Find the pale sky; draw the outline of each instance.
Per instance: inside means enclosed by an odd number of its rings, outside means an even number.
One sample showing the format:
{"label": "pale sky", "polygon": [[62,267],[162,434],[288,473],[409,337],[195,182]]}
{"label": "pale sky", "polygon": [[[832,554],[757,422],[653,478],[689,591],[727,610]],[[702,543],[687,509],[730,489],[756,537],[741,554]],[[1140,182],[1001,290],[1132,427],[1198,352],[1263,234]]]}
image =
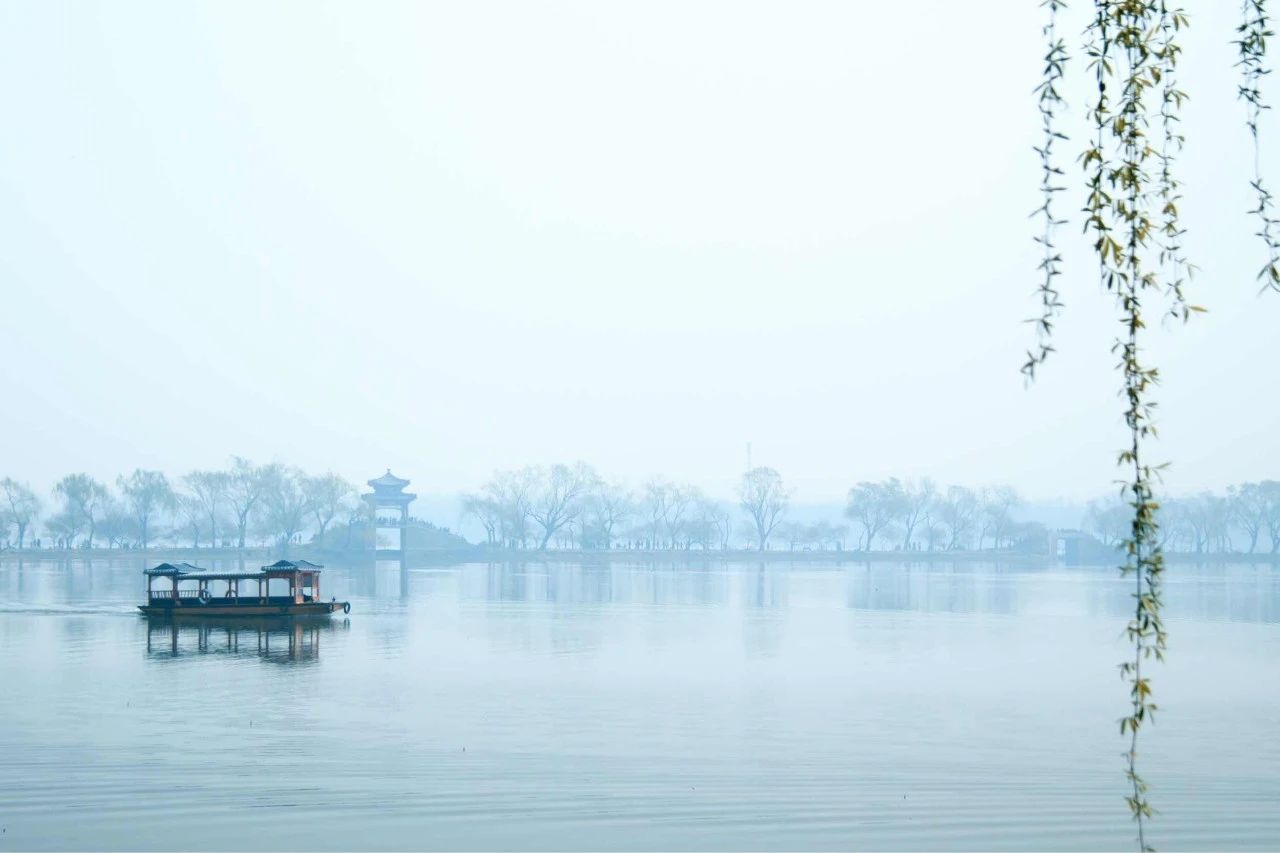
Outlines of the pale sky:
{"label": "pale sky", "polygon": [[[755,463],[777,467],[805,501],[837,499],[857,480],[929,475],[944,483],[1012,483],[1032,498],[1089,498],[1110,488],[1122,422],[1110,344],[1116,314],[1079,236],[1079,131],[1065,150],[1072,194],[1062,198],[1068,259],[1059,353],[1031,389],[1018,374],[1034,311],[1037,112],[1041,11],[1031,0],[911,3],[56,3],[0,4],[0,229],[0,360],[5,372],[0,471],[46,489],[62,474],[80,469],[105,479],[138,466],[180,472],[219,465],[232,453],[365,479],[391,467],[425,494],[477,488],[494,468],[582,459],[625,481],[661,474],[728,496],[753,443]],[[1250,152],[1232,64],[1236,4],[1187,0],[1194,24],[1185,42],[1187,249],[1202,271],[1192,295],[1212,312],[1188,328],[1159,331],[1161,457],[1174,460],[1169,486],[1179,492],[1280,475],[1280,407],[1272,390],[1280,295],[1258,295],[1254,277],[1264,258],[1249,217]],[[1271,186],[1280,188],[1280,121],[1264,126]],[[1078,60],[1066,92],[1077,120],[1091,87]],[[1280,75],[1266,82],[1280,104]]]}

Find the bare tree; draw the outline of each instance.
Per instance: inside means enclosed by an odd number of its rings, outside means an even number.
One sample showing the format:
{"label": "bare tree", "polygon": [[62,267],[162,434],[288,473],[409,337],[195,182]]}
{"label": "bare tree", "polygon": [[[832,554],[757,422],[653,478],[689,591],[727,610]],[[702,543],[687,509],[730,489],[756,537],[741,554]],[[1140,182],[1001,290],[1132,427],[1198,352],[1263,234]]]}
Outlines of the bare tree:
{"label": "bare tree", "polygon": [[808,543],[810,531],[809,525],[796,521],[782,521],[775,528],[774,536],[779,539],[787,545],[788,550],[795,551],[797,547]]}
{"label": "bare tree", "polygon": [[999,550],[1013,523],[1012,513],[1014,509],[1021,505],[1021,499],[1015,490],[1008,486],[997,486],[982,489],[981,495],[980,528],[978,546],[981,551],[985,535],[989,533],[993,539],[993,546]]}
{"label": "bare tree", "polygon": [[898,480],[891,479],[883,482],[861,482],[850,489],[845,513],[847,517],[858,522],[863,526],[864,534],[862,543],[864,550],[870,551],[877,535],[894,519],[900,517],[907,499],[904,490]]}
{"label": "bare tree", "polygon": [[74,525],[75,530],[87,529],[87,547],[92,549],[97,525],[100,518],[102,505],[107,501],[109,494],[106,488],[87,474],[79,473],[65,476],[55,486],[54,491],[64,502],[64,514],[69,522]]}
{"label": "bare tree", "polygon": [[178,517],[181,529],[190,537],[192,549],[198,549],[202,528],[202,523],[206,516],[206,508],[200,499],[191,495],[179,495],[178,500]]}
{"label": "bare tree", "polygon": [[688,549],[695,538],[690,528],[690,513],[700,500],[704,499],[700,490],[691,485],[673,485],[665,491],[665,506],[664,519],[665,537],[673,547],[679,546]]}
{"label": "bare tree", "polygon": [[499,512],[501,539],[506,547],[526,548],[529,536],[529,524],[532,500],[539,476],[538,470],[531,466],[520,469],[497,472],[484,488],[485,494],[492,501]]}
{"label": "bare tree", "polygon": [[1280,552],[1280,481],[1265,480],[1257,484],[1262,495],[1266,507],[1265,521],[1271,546],[1271,553]]}
{"label": "bare tree", "polygon": [[1171,524],[1185,537],[1187,546],[1197,554],[1216,550],[1225,551],[1230,549],[1227,505],[1225,499],[1207,492],[1202,492],[1193,496],[1166,502],[1164,508]]}
{"label": "bare tree", "polygon": [[19,549],[23,549],[26,532],[39,516],[41,504],[37,496],[28,485],[7,477],[0,481],[0,494],[3,498],[6,515],[11,523],[16,526],[18,538],[17,545]]}
{"label": "bare tree", "polygon": [[[1160,542],[1161,547],[1171,550],[1194,550],[1196,537],[1194,526],[1191,519],[1192,512],[1186,500],[1174,498],[1166,498],[1159,506]],[[1126,521],[1121,541],[1128,536],[1131,528],[1131,509],[1130,516]]]}
{"label": "bare tree", "polygon": [[1170,541],[1174,548],[1199,554],[1203,553],[1210,548],[1212,521],[1206,500],[1208,493],[1203,493],[1186,497],[1167,499],[1161,503],[1162,520],[1171,528]]}
{"label": "bare tree", "polygon": [[691,506],[681,526],[681,538],[686,548],[696,545],[703,551],[709,550],[716,544],[722,542],[720,522],[722,517],[727,515],[718,503],[704,495],[699,490],[691,490],[692,498]]}
{"label": "bare tree", "polygon": [[734,524],[731,509],[723,504],[716,503],[712,518],[712,522],[719,549],[723,551],[728,549],[733,533]]}
{"label": "bare tree", "polygon": [[898,505],[899,513],[896,520],[903,531],[902,550],[909,550],[917,528],[928,518],[929,511],[936,499],[936,485],[930,478],[924,478],[917,483],[908,481],[901,489],[901,500]]}
{"label": "bare tree", "polygon": [[971,533],[977,520],[980,509],[980,502],[976,494],[970,489],[960,486],[950,486],[939,504],[938,510],[939,520],[946,527],[948,534],[947,550],[955,550],[969,543]]}
{"label": "bare tree", "polygon": [[463,518],[471,517],[476,519],[485,530],[487,543],[492,546],[498,544],[501,525],[501,512],[499,507],[493,499],[482,495],[472,494],[466,494],[461,498]]}
{"label": "bare tree", "polygon": [[75,540],[83,528],[83,521],[75,511],[65,506],[45,521],[45,527],[49,535],[55,538],[62,549],[74,548]]}
{"label": "bare tree", "polygon": [[927,514],[922,522],[921,527],[924,534],[926,550],[931,552],[935,550],[938,543],[943,541],[947,532],[946,528],[939,518],[934,517],[936,512],[940,516],[940,508],[934,508]]}
{"label": "bare tree", "polygon": [[1132,511],[1122,499],[1114,496],[1106,499],[1090,501],[1087,506],[1083,527],[1106,545],[1113,547],[1118,546],[1128,534],[1132,518]]}
{"label": "bare tree", "polygon": [[98,533],[107,540],[108,548],[124,547],[141,539],[141,522],[126,504],[109,498],[101,507],[101,519],[98,524]]}
{"label": "bare tree", "polygon": [[633,498],[624,486],[599,479],[590,489],[584,501],[583,528],[582,542],[584,547],[612,548],[616,529],[627,522],[634,512]]}
{"label": "bare tree", "polygon": [[211,544],[216,547],[218,543],[217,533],[222,505],[229,502],[231,475],[224,471],[193,471],[183,477],[183,481],[191,491],[193,496],[200,506],[208,522],[208,531]]}
{"label": "bare tree", "polygon": [[117,478],[117,484],[124,498],[126,507],[137,524],[141,547],[145,550],[149,545],[152,518],[158,512],[172,509],[175,505],[174,494],[165,475],[161,471],[136,469],[128,478],[121,476]]}
{"label": "bare tree", "polygon": [[235,514],[238,537],[238,547],[244,549],[251,515],[258,509],[268,483],[268,469],[256,466],[243,457],[233,456],[231,469],[227,472],[227,495]]}
{"label": "bare tree", "polygon": [[1230,512],[1232,519],[1245,533],[1249,540],[1248,553],[1255,553],[1261,530],[1266,524],[1268,512],[1268,496],[1261,483],[1242,483],[1244,484],[1229,486],[1227,492]]}
{"label": "bare tree", "polygon": [[790,493],[784,486],[781,476],[776,470],[768,467],[758,467],[745,473],[738,491],[740,505],[750,518],[760,551],[765,550],[769,539],[789,505]]}
{"label": "bare tree", "polygon": [[638,506],[639,524],[637,530],[650,548],[676,547],[688,543],[686,526],[688,514],[702,497],[701,491],[691,485],[678,485],[659,477],[655,477],[646,482],[642,488]]}
{"label": "bare tree", "polygon": [[317,524],[317,538],[323,539],[328,526],[350,502],[356,491],[353,485],[336,474],[330,472],[316,477],[304,476],[301,484],[311,512]]}
{"label": "bare tree", "polygon": [[842,550],[844,541],[849,529],[847,525],[836,525],[826,521],[819,521],[809,526],[808,535],[809,540],[823,550],[829,545],[836,550]]}
{"label": "bare tree", "polygon": [[275,464],[264,467],[263,476],[264,486],[262,498],[269,530],[279,537],[280,543],[286,547],[304,527],[305,519],[311,508],[309,497],[304,487],[305,474],[298,469]]}
{"label": "bare tree", "polygon": [[676,491],[677,486],[661,478],[652,478],[643,485],[640,501],[640,530],[649,548],[657,549],[668,528],[667,519],[672,494]]}
{"label": "bare tree", "polygon": [[1233,550],[1231,531],[1232,516],[1229,501],[1224,497],[1208,493],[1201,495],[1201,500],[1206,520],[1206,534],[1211,549],[1220,553],[1225,553]]}
{"label": "bare tree", "polygon": [[583,498],[599,479],[593,468],[579,461],[572,466],[561,464],[552,465],[546,472],[539,472],[538,483],[532,494],[529,506],[529,517],[542,529],[539,550],[545,550],[555,534],[576,518],[581,511]]}

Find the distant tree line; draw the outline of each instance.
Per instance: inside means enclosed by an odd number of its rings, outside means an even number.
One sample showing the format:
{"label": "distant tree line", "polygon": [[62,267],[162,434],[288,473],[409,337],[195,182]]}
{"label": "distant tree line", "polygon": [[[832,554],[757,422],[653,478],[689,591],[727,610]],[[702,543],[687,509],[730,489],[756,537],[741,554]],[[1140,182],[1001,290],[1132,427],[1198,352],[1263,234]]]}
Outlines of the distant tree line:
{"label": "distant tree line", "polygon": [[[1207,491],[1163,501],[1158,510],[1160,521],[1160,545],[1167,551],[1203,554],[1212,553],[1258,553],[1264,549],[1271,554],[1280,553],[1280,481],[1264,480],[1229,486],[1222,495]],[[1129,535],[1133,512],[1130,506],[1118,498],[1090,502],[1085,521],[1086,530],[1107,544],[1117,546]]]}
{"label": "distant tree line", "polygon": [[[743,474],[732,501],[718,500],[694,485],[655,476],[635,488],[602,476],[590,465],[582,462],[497,471],[479,491],[461,496],[463,516],[477,522],[488,547],[521,550],[569,549],[718,550],[742,549],[928,551],[987,550],[1044,553],[1050,544],[1046,526],[1016,517],[1024,502],[1011,487],[938,487],[931,479],[860,481],[848,490],[843,518],[813,521],[793,519],[792,492],[775,469],[760,466]],[[161,471],[137,469],[107,485],[82,472],[62,477],[45,497],[9,476],[0,481],[0,546],[59,548],[147,548],[159,544],[198,548],[312,543],[336,551],[364,545],[372,537],[371,511],[352,484],[334,473],[315,475],[278,463],[260,465],[234,455],[224,469],[191,471],[172,481]],[[1159,508],[1164,549],[1192,553],[1280,553],[1280,480],[1233,484],[1221,494],[1206,492],[1166,501]],[[1132,508],[1116,498],[1089,502],[1081,526],[1107,546],[1118,546],[1128,533]],[[413,524],[444,535],[433,540],[461,544],[448,530],[413,519]]]}
{"label": "distant tree line", "polygon": [[874,550],[952,550],[978,548],[1045,550],[1048,532],[1042,525],[1014,520],[1013,512],[1022,502],[1011,487],[972,490],[958,485],[940,491],[931,480],[861,482],[849,490],[844,521],[804,522],[788,519],[792,494],[774,468],[760,467],[744,473],[732,503],[713,499],[696,486],[655,477],[634,489],[600,475],[593,467],[582,462],[497,471],[480,491],[463,496],[463,512],[482,527],[488,546],[515,549],[579,548],[584,549],[707,550],[736,548],[808,550]]}
{"label": "distant tree line", "polygon": [[354,486],[336,474],[310,475],[297,468],[277,463],[258,465],[236,455],[224,469],[190,471],[173,482],[161,471],[139,469],[117,478],[113,487],[81,472],[64,476],[52,488],[50,505],[28,485],[6,477],[0,481],[0,541],[19,548],[35,545],[59,548],[147,548],[159,543],[194,547],[244,547],[249,544],[286,544],[301,541],[306,532],[321,540],[335,523],[351,529],[369,515]]}
{"label": "distant tree line", "polygon": [[[706,495],[699,487],[654,477],[636,491],[600,476],[591,466],[580,462],[573,465],[532,466],[496,472],[478,493],[463,495],[463,512],[481,525],[488,545],[514,549],[574,548],[607,549],[624,545],[646,549],[726,549],[735,535],[735,509]],[[740,492],[740,506],[750,515],[757,541],[767,543],[787,507],[790,496],[776,470],[758,467],[744,476]]]}

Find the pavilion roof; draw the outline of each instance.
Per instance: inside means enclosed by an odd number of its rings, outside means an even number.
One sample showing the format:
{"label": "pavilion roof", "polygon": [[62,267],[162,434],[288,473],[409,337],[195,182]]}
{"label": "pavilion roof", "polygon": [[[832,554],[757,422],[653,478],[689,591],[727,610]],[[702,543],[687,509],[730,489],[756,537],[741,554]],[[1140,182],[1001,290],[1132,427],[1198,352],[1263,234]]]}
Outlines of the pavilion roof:
{"label": "pavilion roof", "polygon": [[385,474],[377,478],[366,481],[369,486],[376,489],[381,488],[397,488],[401,489],[408,485],[411,481],[397,477],[391,473],[389,468]]}

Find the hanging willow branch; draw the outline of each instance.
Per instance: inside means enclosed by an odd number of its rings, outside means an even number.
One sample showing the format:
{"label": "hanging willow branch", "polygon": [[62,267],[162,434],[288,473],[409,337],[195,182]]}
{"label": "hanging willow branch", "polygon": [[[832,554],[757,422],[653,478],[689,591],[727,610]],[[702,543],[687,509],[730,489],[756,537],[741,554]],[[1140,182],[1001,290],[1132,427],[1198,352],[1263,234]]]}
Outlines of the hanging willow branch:
{"label": "hanging willow branch", "polygon": [[[1117,297],[1122,328],[1113,345],[1121,375],[1128,444],[1118,455],[1118,464],[1127,470],[1122,491],[1134,514],[1124,545],[1123,575],[1133,577],[1134,612],[1125,630],[1134,652],[1119,668],[1129,687],[1129,710],[1120,721],[1120,733],[1128,737],[1124,769],[1130,790],[1125,799],[1137,824],[1139,848],[1148,849],[1146,830],[1154,810],[1148,798],[1148,785],[1139,771],[1139,733],[1156,712],[1146,661],[1162,659],[1167,641],[1161,615],[1164,560],[1160,544],[1156,488],[1162,466],[1147,462],[1146,443],[1157,436],[1152,395],[1159,380],[1159,370],[1148,362],[1142,342],[1149,299],[1165,297],[1167,313],[1185,319],[1200,309],[1188,302],[1183,288],[1192,271],[1183,251],[1179,213],[1180,187],[1174,164],[1184,141],[1178,125],[1185,95],[1178,87],[1175,74],[1181,50],[1178,34],[1188,22],[1182,11],[1153,0],[1096,0],[1096,16],[1087,31],[1086,49],[1099,91],[1089,114],[1097,135],[1080,159],[1086,175],[1085,231],[1092,236],[1102,284]],[[1149,137],[1155,115],[1159,117],[1159,147]],[[1119,86],[1114,100],[1108,86]],[[1158,93],[1158,107],[1151,106]]]}
{"label": "hanging willow branch", "polygon": [[[1158,369],[1148,364],[1141,344],[1145,298],[1163,285],[1172,295],[1171,312],[1187,312],[1179,281],[1163,281],[1148,257],[1153,239],[1159,237],[1157,218],[1168,215],[1169,205],[1161,197],[1177,189],[1172,177],[1153,183],[1149,168],[1156,155],[1147,134],[1150,126],[1148,93],[1161,85],[1164,69],[1177,62],[1176,26],[1171,25],[1163,5],[1143,0],[1122,0],[1111,4],[1107,45],[1124,64],[1116,109],[1103,116],[1116,151],[1116,162],[1106,170],[1107,184],[1112,191],[1104,213],[1115,229],[1096,243],[1106,287],[1118,295],[1123,332],[1113,346],[1123,378],[1124,420],[1131,436],[1128,446],[1118,455],[1118,463],[1130,471],[1123,487],[1134,513],[1124,550],[1126,559],[1121,572],[1134,578],[1134,612],[1125,630],[1133,646],[1133,656],[1119,667],[1130,688],[1130,711],[1120,722],[1120,731],[1131,739],[1124,759],[1131,791],[1126,800],[1137,823],[1139,848],[1146,850],[1145,824],[1153,815],[1147,784],[1138,769],[1139,732],[1156,711],[1149,678],[1142,666],[1149,658],[1162,659],[1167,639],[1161,617],[1161,585],[1164,563],[1160,546],[1155,488],[1161,466],[1150,465],[1144,454],[1146,440],[1156,437],[1152,393],[1159,380]],[[1179,97],[1161,98],[1162,124],[1168,128],[1176,117]],[[1159,158],[1162,175],[1169,170],[1169,159]],[[1106,75],[1108,51],[1104,50],[1102,68]]]}
{"label": "hanging willow branch", "polygon": [[1113,73],[1110,57],[1111,47],[1110,23],[1111,7],[1109,0],[1098,0],[1096,17],[1087,31],[1086,54],[1089,60],[1089,68],[1094,72],[1098,91],[1095,103],[1087,113],[1095,128],[1094,144],[1081,155],[1081,164],[1086,176],[1087,187],[1084,232],[1094,235],[1094,247],[1100,258],[1100,275],[1106,276],[1105,248],[1110,244],[1111,225],[1109,217],[1111,198],[1104,187],[1109,168],[1105,138],[1109,112],[1107,81]]}
{"label": "hanging willow branch", "polygon": [[[1147,850],[1147,823],[1154,815],[1146,782],[1139,772],[1139,733],[1157,712],[1145,663],[1162,660],[1168,642],[1161,615],[1164,559],[1160,543],[1156,489],[1163,466],[1147,462],[1147,444],[1156,437],[1154,390],[1159,381],[1159,370],[1149,363],[1142,339],[1153,300],[1164,304],[1161,313],[1184,320],[1205,309],[1190,303],[1184,290],[1195,270],[1185,255],[1180,215],[1181,187],[1174,167],[1184,142],[1179,117],[1187,96],[1177,83],[1181,31],[1188,25],[1186,14],[1165,0],[1093,0],[1094,16],[1086,31],[1084,51],[1098,90],[1086,113],[1095,133],[1080,157],[1086,186],[1083,229],[1092,241],[1103,285],[1116,296],[1122,329],[1112,345],[1122,379],[1124,418],[1130,439],[1116,459],[1126,473],[1121,491],[1133,513],[1121,573],[1133,579],[1134,610],[1125,630],[1134,652],[1119,668],[1129,688],[1129,709],[1119,722],[1121,734],[1129,739],[1124,768],[1130,791],[1125,799],[1136,822],[1140,849]],[[1061,272],[1061,259],[1052,238],[1058,221],[1050,208],[1056,188],[1053,142],[1064,138],[1054,127],[1062,101],[1057,92],[1068,56],[1056,34],[1057,15],[1065,0],[1043,0],[1050,20],[1043,30],[1048,46],[1042,82],[1036,89],[1044,134],[1040,155],[1043,233],[1035,239],[1043,248],[1037,342],[1022,369],[1030,380],[1052,350],[1047,341],[1062,305],[1055,280]],[[1238,44],[1244,77],[1239,93],[1249,106],[1248,128],[1254,141],[1254,188],[1261,236],[1269,257],[1259,276],[1267,286],[1280,291],[1280,222],[1274,215],[1274,199],[1262,181],[1259,123],[1266,106],[1261,94],[1267,39],[1273,36],[1264,0],[1244,0]]]}
{"label": "hanging willow branch", "polygon": [[1183,147],[1185,139],[1180,130],[1180,111],[1188,95],[1178,87],[1176,72],[1182,49],[1177,39],[1178,32],[1189,23],[1182,8],[1171,8],[1162,0],[1159,10],[1160,24],[1158,38],[1156,72],[1161,85],[1160,121],[1163,138],[1159,154],[1160,168],[1158,180],[1162,219],[1160,261],[1166,277],[1166,287],[1172,299],[1169,309],[1171,315],[1186,322],[1191,314],[1202,309],[1189,303],[1183,290],[1196,269],[1186,259],[1181,241],[1185,232],[1180,223],[1181,184],[1174,172],[1176,157]]}
{"label": "hanging willow branch", "polygon": [[1243,80],[1238,89],[1240,98],[1246,101],[1248,108],[1247,126],[1251,134],[1254,151],[1254,175],[1251,184],[1257,198],[1257,207],[1249,212],[1258,217],[1260,229],[1257,233],[1266,247],[1268,259],[1258,275],[1266,287],[1280,291],[1280,220],[1275,219],[1273,198],[1263,181],[1260,150],[1259,124],[1263,111],[1269,109],[1262,96],[1261,87],[1262,78],[1270,72],[1265,67],[1266,39],[1273,36],[1266,8],[1266,0],[1244,0],[1242,7],[1243,22],[1236,28],[1241,37],[1234,43],[1238,46],[1240,58],[1237,64],[1243,71]]}
{"label": "hanging willow branch", "polygon": [[1056,227],[1066,222],[1055,216],[1052,206],[1055,194],[1065,189],[1058,184],[1063,172],[1056,164],[1053,147],[1057,141],[1068,139],[1056,127],[1057,112],[1065,103],[1058,90],[1068,56],[1064,41],[1057,34],[1057,14],[1065,5],[1064,0],[1043,0],[1042,7],[1047,9],[1048,20],[1043,29],[1047,47],[1042,81],[1037,88],[1038,106],[1042,121],[1043,144],[1035,149],[1041,161],[1041,182],[1042,206],[1031,215],[1042,217],[1043,233],[1033,239],[1042,247],[1043,255],[1039,268],[1042,278],[1038,288],[1041,305],[1040,317],[1031,321],[1036,325],[1036,348],[1027,352],[1027,360],[1021,369],[1029,380],[1034,379],[1036,368],[1046,360],[1053,349],[1049,342],[1054,320],[1063,307],[1055,280],[1061,273],[1061,256],[1054,241]]}

